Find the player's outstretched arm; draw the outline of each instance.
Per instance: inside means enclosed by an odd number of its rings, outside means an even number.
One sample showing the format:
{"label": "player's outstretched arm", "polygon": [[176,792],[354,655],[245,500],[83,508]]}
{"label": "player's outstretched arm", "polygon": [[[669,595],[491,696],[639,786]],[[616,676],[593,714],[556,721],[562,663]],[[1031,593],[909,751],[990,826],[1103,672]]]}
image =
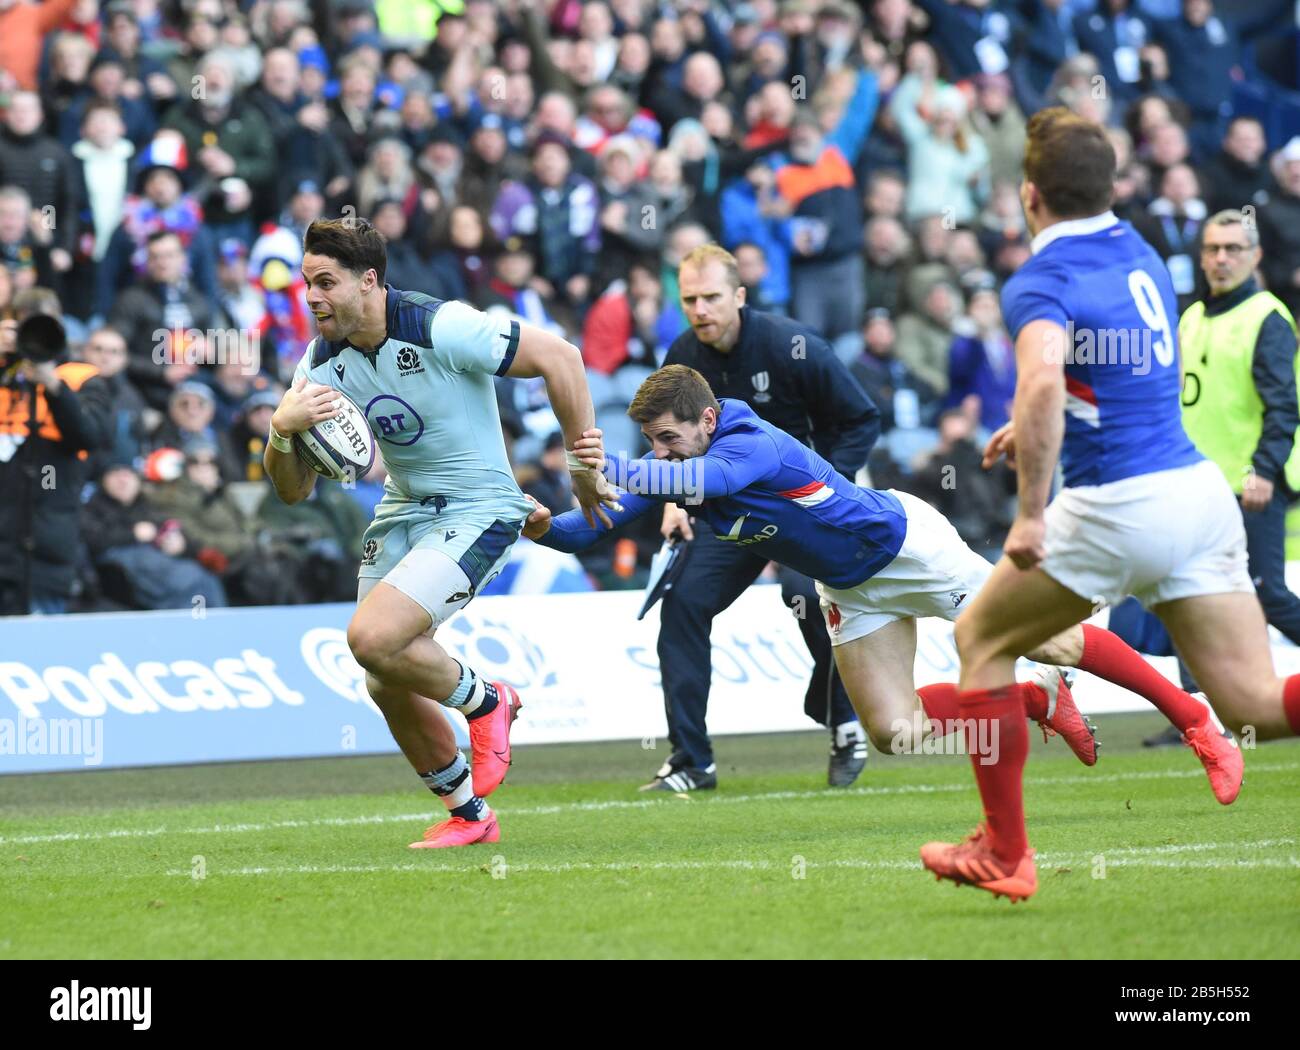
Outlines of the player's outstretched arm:
{"label": "player's outstretched arm", "polygon": [[[543,377],[551,405],[560,423],[567,449],[572,451],[583,433],[594,425],[594,410],[580,352],[571,343],[549,332],[527,324],[520,324],[518,349],[506,375],[521,378]],[[608,527],[613,525],[607,509],[617,506],[618,497],[598,469],[592,469],[578,462],[571,456],[569,461],[574,494],[589,525],[594,527],[598,522]]]}
{"label": "player's outstretched arm", "polygon": [[[522,531],[522,535],[542,545],[567,553],[576,553],[586,549],[611,532],[603,523],[589,524],[580,508],[553,517],[548,509],[526,496],[534,504],[534,509],[528,518]],[[643,497],[620,493],[620,503],[608,512],[612,522],[612,528],[617,528],[644,515],[657,506],[656,502]]]}
{"label": "player's outstretched arm", "polygon": [[264,467],[280,499],[285,503],[294,504],[306,498],[314,488],[316,474],[294,453],[291,442],[292,435],[307,430],[313,425],[330,418],[338,411],[338,399],[334,390],[325,385],[308,383],[305,376],[299,376],[283,398],[272,417],[268,442],[264,454]]}
{"label": "player's outstretched arm", "polygon": [[1004,551],[1020,569],[1032,568],[1045,557],[1045,513],[1063,436],[1065,391],[1063,367],[1067,337],[1066,329],[1051,321],[1035,320],[1022,327],[1016,341],[1017,384],[1012,413],[1019,498],[1017,517],[1004,546]]}
{"label": "player's outstretched arm", "polygon": [[780,467],[780,458],[774,443],[766,436],[759,436],[743,445],[714,446],[704,455],[681,460],[657,459],[651,454],[631,460],[624,451],[610,457],[604,454],[602,432],[597,428],[585,432],[575,445],[573,457],[579,463],[593,467],[599,463],[606,478],[618,488],[659,501],[696,506],[705,500],[729,496],[770,475]]}

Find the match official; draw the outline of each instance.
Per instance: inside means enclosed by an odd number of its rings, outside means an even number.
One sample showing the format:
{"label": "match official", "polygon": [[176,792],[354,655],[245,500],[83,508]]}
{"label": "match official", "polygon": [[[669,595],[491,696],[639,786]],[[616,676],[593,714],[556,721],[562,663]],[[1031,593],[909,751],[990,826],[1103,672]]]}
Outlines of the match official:
{"label": "match official", "polygon": [[[762,418],[810,445],[848,479],[854,479],[880,433],[880,413],[822,337],[794,320],[749,309],[733,255],[712,243],[693,250],[679,265],[681,307],[691,327],[671,344],[663,364],[683,364],[702,372],[717,397],[744,400]],[[706,715],[711,676],[711,630],[713,618],[731,605],[757,578],[768,562],[765,557],[715,535],[703,521],[693,521],[687,509],[667,504],[661,529],[666,538],[678,530],[690,543],[682,576],[664,598],[658,647],[672,754],[645,790],[686,791],[716,787],[717,779]],[[850,786],[866,765],[866,736],[836,671],[813,580],[784,567],[780,571],[783,599],[794,611],[815,665],[804,708],[811,719],[832,729],[832,744],[828,779],[831,786]]]}
{"label": "match official", "polygon": [[1300,493],[1300,458],[1294,446],[1300,418],[1297,402],[1295,321],[1280,299],[1259,287],[1253,276],[1262,259],[1257,228],[1238,210],[1223,210],[1206,220],[1200,261],[1211,291],[1184,312],[1179,326],[1184,372],[1182,400],[1184,428],[1200,451],[1223,470],[1243,510],[1250,573],[1269,624],[1300,645],[1300,598],[1288,589],[1285,579],[1285,517],[1289,503]]}

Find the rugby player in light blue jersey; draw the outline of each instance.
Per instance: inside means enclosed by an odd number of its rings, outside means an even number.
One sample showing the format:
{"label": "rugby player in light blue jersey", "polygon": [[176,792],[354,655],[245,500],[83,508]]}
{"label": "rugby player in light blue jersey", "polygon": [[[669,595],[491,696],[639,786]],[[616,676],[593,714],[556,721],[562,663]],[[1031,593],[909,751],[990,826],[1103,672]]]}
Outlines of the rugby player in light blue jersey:
{"label": "rugby player in light blue jersey", "polygon": [[[580,353],[564,339],[507,317],[493,318],[459,301],[447,301],[385,285],[386,251],[383,237],[364,220],[315,221],[305,233],[302,270],[319,335],[309,346],[273,418],[264,464],[280,498],[292,504],[310,496],[317,476],[293,453],[290,436],[332,416],[341,391],[363,411],[379,443],[388,473],[384,496],[363,539],[356,612],[347,630],[350,649],[366,673],[366,686],[407,759],[449,811],[448,819],[431,827],[414,849],[498,841],[499,823],[483,799],[501,783],[510,763],[509,729],[521,703],[513,687],[485,680],[450,656],[434,639],[435,630],[502,569],[532,507],[516,484],[507,458],[495,397],[493,376],[542,377],[569,449],[595,419]],[[574,495],[592,523],[609,520],[604,507],[617,499],[604,476],[570,458]],[[470,768],[439,705],[459,710],[468,720],[473,764]]]}

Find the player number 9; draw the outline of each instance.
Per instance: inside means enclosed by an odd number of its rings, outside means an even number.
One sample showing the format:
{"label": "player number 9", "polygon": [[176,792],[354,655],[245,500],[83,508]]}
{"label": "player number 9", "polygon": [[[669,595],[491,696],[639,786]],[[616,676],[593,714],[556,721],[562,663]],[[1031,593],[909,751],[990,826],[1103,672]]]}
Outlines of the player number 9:
{"label": "player number 9", "polygon": [[1157,362],[1163,367],[1169,367],[1174,361],[1174,342],[1168,317],[1153,278],[1145,270],[1134,270],[1128,274],[1128,285],[1141,318],[1148,328],[1159,332],[1161,337],[1153,347]]}

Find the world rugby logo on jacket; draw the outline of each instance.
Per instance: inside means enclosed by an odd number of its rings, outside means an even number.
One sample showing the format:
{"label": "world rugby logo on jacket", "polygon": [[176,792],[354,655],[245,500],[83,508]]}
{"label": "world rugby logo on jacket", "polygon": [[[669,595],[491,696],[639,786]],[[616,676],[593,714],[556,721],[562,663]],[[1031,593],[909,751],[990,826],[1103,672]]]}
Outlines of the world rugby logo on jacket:
{"label": "world rugby logo on jacket", "polygon": [[397,364],[400,377],[424,372],[418,352],[415,347],[405,346],[400,349],[397,355]]}
{"label": "world rugby logo on jacket", "polygon": [[770,387],[770,377],[768,371],[763,371],[751,376],[751,381],[754,388],[753,403],[764,404],[772,401],[772,396],[769,391]]}

